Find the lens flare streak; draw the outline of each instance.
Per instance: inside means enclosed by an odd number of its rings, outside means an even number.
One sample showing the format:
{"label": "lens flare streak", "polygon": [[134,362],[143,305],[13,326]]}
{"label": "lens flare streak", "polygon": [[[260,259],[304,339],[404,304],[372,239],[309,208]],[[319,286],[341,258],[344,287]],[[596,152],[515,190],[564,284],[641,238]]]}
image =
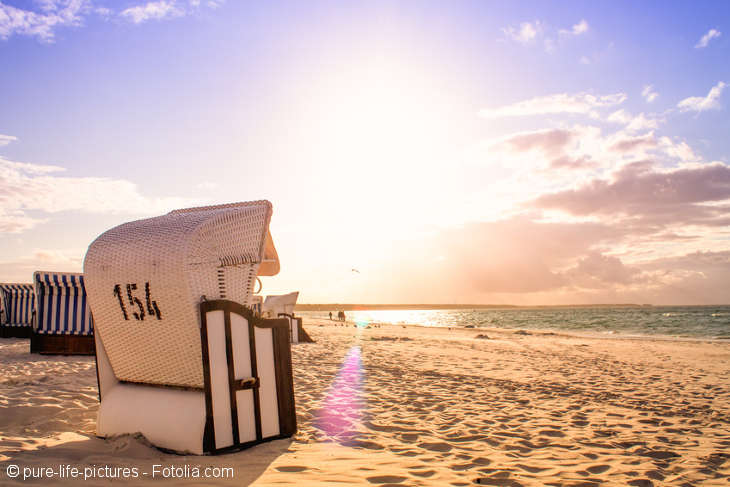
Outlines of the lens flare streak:
{"label": "lens flare streak", "polygon": [[331,386],[315,420],[316,427],[330,437],[338,441],[344,441],[356,434],[356,430],[362,419],[364,404],[362,397],[362,390],[364,382],[364,373],[361,355],[361,349],[359,345],[354,345],[349,349],[338,374]]}

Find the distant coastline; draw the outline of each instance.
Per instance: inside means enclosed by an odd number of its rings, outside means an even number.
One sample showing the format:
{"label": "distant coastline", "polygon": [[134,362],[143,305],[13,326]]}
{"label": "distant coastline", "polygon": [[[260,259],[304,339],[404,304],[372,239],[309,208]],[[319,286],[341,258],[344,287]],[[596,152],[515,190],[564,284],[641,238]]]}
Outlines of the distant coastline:
{"label": "distant coastline", "polygon": [[382,310],[455,310],[464,309],[468,310],[481,309],[533,309],[548,308],[552,309],[563,308],[612,308],[623,307],[630,308],[653,307],[651,304],[635,304],[629,303],[607,304],[585,304],[563,305],[535,305],[531,306],[523,305],[493,304],[351,304],[329,303],[327,304],[297,304],[295,308],[298,311],[336,311],[338,310],[349,311]]}

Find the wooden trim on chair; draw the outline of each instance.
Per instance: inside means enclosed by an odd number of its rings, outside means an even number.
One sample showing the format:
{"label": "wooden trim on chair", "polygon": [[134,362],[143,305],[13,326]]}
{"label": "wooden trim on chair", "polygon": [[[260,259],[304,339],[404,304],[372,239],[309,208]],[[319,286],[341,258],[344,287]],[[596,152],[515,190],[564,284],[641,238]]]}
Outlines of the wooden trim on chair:
{"label": "wooden trim on chair", "polygon": [[30,347],[30,352],[51,355],[95,355],[95,350],[94,335],[78,335],[56,334],[40,334],[33,332],[31,336]]}
{"label": "wooden trim on chair", "polygon": [[30,338],[32,335],[32,326],[10,326],[0,325],[0,338]]}

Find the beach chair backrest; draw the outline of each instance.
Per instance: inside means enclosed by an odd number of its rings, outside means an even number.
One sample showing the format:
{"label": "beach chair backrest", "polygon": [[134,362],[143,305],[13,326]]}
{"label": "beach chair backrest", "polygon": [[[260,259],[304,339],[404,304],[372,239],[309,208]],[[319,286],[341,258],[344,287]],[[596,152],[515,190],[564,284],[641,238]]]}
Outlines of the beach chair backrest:
{"label": "beach chair backrest", "polygon": [[33,313],[35,310],[35,295],[32,284],[18,283],[2,283],[0,286],[0,308],[2,312],[0,315],[0,326],[23,327],[30,327],[32,323]]}
{"label": "beach chair backrest", "polygon": [[202,300],[227,299],[250,307],[253,286],[258,275],[267,275],[278,272],[279,264],[268,229],[272,208],[268,200],[243,203],[177,210],[162,216],[126,223],[104,233],[91,244],[85,258],[84,273],[97,333],[101,336],[111,365],[117,378],[121,381],[175,386],[203,389],[203,376],[199,313],[198,306]]}
{"label": "beach chair backrest", "polygon": [[84,276],[78,273],[67,273],[36,271],[34,275],[34,283],[37,300],[37,315],[34,325],[34,333],[45,335],[73,335],[92,336],[94,331],[92,318],[85,289]]}
{"label": "beach chair backrest", "polygon": [[270,295],[265,298],[262,308],[264,314],[268,313],[275,317],[279,313],[293,314],[299,292],[298,291],[282,295]]}

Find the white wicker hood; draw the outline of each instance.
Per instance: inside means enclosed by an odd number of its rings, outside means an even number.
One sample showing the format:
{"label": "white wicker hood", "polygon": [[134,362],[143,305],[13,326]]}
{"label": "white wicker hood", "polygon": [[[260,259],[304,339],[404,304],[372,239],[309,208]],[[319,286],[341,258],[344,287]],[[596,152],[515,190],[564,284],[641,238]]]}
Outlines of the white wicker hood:
{"label": "white wicker hood", "polygon": [[84,263],[87,293],[94,318],[96,333],[101,335],[114,372],[118,379],[124,381],[201,388],[203,383],[198,304],[203,296],[209,299],[225,298],[250,306],[253,284],[257,275],[273,275],[279,272],[279,261],[268,229],[273,207],[267,200],[178,210],[162,216],[126,223],[105,232],[90,245]]}

